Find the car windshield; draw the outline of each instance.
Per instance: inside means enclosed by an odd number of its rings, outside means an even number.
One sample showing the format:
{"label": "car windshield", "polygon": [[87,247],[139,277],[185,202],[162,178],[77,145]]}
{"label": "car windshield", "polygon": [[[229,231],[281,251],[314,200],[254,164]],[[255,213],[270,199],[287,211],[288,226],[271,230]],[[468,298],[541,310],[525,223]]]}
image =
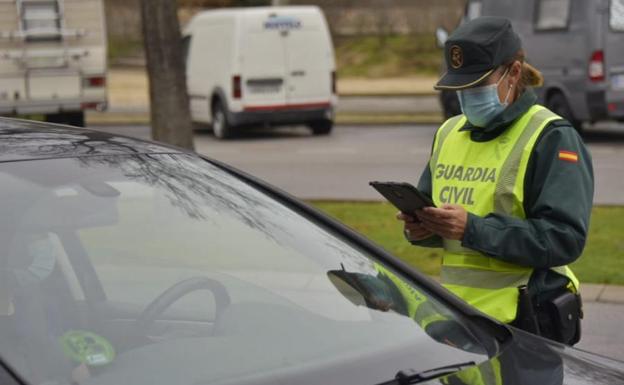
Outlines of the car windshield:
{"label": "car windshield", "polygon": [[0,327],[2,360],[30,383],[145,384],[275,383],[295,375],[298,383],[316,382],[375,383],[392,378],[401,369],[423,370],[448,364],[485,361],[488,355],[452,309],[342,236],[253,187],[219,167],[189,154],[94,156],[36,161],[0,163],[1,206],[0,219]]}

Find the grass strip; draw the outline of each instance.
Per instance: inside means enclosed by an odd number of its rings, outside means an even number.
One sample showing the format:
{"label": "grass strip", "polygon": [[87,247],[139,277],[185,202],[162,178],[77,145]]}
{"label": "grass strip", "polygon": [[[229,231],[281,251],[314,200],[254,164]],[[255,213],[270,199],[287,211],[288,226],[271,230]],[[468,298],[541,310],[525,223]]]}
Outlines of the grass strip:
{"label": "grass strip", "polygon": [[[386,202],[356,202],[312,201],[313,205],[357,231],[383,247],[393,254],[427,274],[437,276],[440,271],[440,260],[442,253],[442,249],[430,249],[411,246],[403,237],[401,222],[395,219],[396,209]],[[624,227],[624,207],[616,206],[598,206],[593,209],[589,234],[584,253],[571,267],[582,282],[624,285],[624,272],[622,260],[624,259],[624,239],[622,235]]]}

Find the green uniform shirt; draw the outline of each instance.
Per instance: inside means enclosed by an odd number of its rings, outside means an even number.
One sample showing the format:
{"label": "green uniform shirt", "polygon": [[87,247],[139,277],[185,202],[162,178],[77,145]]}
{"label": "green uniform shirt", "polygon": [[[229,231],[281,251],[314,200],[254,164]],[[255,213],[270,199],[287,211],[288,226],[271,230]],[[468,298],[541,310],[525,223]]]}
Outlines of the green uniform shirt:
{"label": "green uniform shirt", "polygon": [[[591,155],[576,131],[566,120],[558,120],[549,124],[538,139],[530,158],[524,185],[524,207],[527,219],[492,213],[484,217],[469,214],[462,245],[503,261],[537,269],[529,282],[529,290],[534,294],[542,294],[567,285],[567,279],[547,269],[572,263],[581,255],[586,241],[593,198],[593,173]],[[536,103],[537,97],[531,89],[523,94],[487,127],[479,128],[468,123],[460,130],[471,131],[471,141],[485,142],[500,136],[518,118]],[[419,190],[431,196],[432,188],[430,168],[426,166],[418,184]],[[441,237],[435,236],[412,244],[425,247],[442,247]],[[570,151],[578,154],[578,163],[565,162],[559,159],[559,151]]]}

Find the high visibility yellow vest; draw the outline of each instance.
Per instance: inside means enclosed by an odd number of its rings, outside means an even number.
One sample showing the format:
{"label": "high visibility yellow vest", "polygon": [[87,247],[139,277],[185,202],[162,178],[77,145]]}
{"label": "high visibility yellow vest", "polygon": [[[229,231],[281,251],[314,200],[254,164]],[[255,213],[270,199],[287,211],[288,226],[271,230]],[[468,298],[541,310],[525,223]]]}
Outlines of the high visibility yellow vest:
{"label": "high visibility yellow vest", "polygon": [[[388,278],[395,286],[400,293],[406,303],[408,316],[416,322],[426,331],[428,326],[438,321],[445,321],[449,319],[443,312],[429,301],[425,295],[417,291],[414,286],[397,276],[391,271],[376,262],[375,267],[379,274]],[[495,356],[489,361],[481,363],[477,366],[466,369],[460,373],[454,375],[465,384],[470,385],[503,385],[501,373],[500,363]],[[447,384],[447,381],[441,380],[442,384]]]}
{"label": "high visibility yellow vest", "polygon": [[[460,380],[462,384],[469,385],[503,385],[503,380],[501,372],[501,364],[497,357],[493,357],[489,362],[482,363],[477,366],[466,369],[461,372],[455,373],[453,376]],[[445,385],[450,384],[448,378],[444,378],[439,381]]]}
{"label": "high visibility yellow vest", "polygon": [[[436,207],[445,204],[459,204],[472,213],[479,216],[496,213],[522,218],[526,218],[523,205],[524,199],[524,181],[530,156],[537,140],[545,127],[552,121],[561,118],[542,106],[536,105],[531,108],[500,136],[487,142],[475,142],[471,140],[469,131],[460,131],[467,119],[462,115],[447,120],[436,133],[430,165],[432,180],[432,197]],[[534,269],[505,262],[462,247],[461,241],[445,240],[441,276],[443,286],[483,312],[505,323],[512,322],[516,317],[518,298],[518,286],[527,284]],[[551,269],[571,279],[570,290],[578,291],[578,280],[567,266]]]}
{"label": "high visibility yellow vest", "polygon": [[414,286],[406,282],[405,280],[398,277],[391,271],[379,264],[374,264],[378,273],[388,278],[396,288],[405,302],[407,314],[407,316],[415,320],[425,331],[428,325],[436,321],[442,321],[447,320],[447,317],[441,313],[439,309],[428,301],[426,296],[416,290]]}

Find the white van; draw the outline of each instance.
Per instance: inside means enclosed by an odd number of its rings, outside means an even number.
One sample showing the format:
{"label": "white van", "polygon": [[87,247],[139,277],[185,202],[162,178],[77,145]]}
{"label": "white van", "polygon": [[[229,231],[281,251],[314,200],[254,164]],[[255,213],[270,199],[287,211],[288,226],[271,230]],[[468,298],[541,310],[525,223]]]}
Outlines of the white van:
{"label": "white van", "polygon": [[314,134],[328,134],[333,127],[334,107],[337,101],[335,83],[335,63],[332,43],[325,18],[318,7],[308,6],[223,9],[199,13],[190,22],[183,33],[187,65],[187,79],[193,122],[212,124],[215,137],[224,138],[232,136],[240,127],[257,125],[272,126],[291,124],[308,124]]}
{"label": "white van", "polygon": [[103,4],[102,0],[0,0],[0,115],[44,114],[47,121],[84,126],[84,110],[93,109],[104,110],[107,105],[106,82],[106,34]]}

